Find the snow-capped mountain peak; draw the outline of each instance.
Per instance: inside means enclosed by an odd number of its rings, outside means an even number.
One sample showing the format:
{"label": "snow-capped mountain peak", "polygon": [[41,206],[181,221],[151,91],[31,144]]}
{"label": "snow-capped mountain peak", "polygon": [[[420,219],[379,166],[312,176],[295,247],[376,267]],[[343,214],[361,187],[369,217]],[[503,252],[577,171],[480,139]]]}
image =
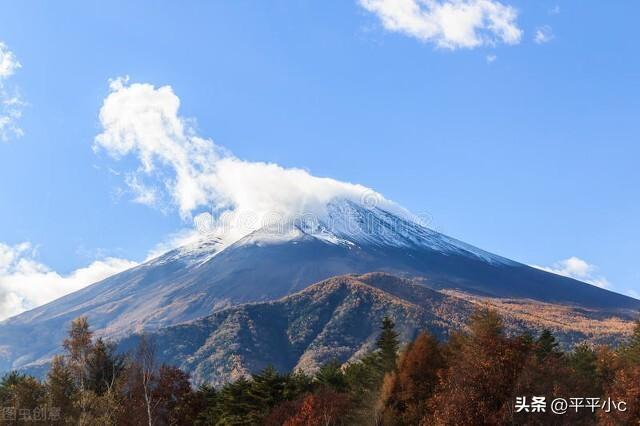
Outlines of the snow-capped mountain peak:
{"label": "snow-capped mountain peak", "polygon": [[[326,243],[346,246],[427,249],[443,252],[473,256],[490,263],[515,264],[514,262],[439,233],[430,229],[409,213],[400,209],[393,212],[377,206],[369,206],[347,199],[335,199],[328,203],[322,213],[317,215],[304,214],[292,219],[273,222],[247,234],[232,244],[236,245],[262,245],[283,243],[311,237]],[[225,248],[217,246],[219,252]]]}

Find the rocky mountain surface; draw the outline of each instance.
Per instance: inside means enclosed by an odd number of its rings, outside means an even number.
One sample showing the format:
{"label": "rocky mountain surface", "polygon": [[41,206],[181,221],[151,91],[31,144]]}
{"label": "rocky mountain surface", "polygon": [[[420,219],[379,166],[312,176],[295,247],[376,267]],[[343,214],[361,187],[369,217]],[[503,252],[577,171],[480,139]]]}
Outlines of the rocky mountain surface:
{"label": "rocky mountain surface", "polygon": [[[356,359],[374,347],[381,320],[386,315],[394,319],[402,342],[412,340],[420,330],[428,330],[444,339],[452,330],[462,330],[470,314],[477,308],[489,306],[500,311],[509,332],[521,332],[528,329],[551,328],[564,344],[586,340],[601,342],[619,339],[630,333],[632,325],[631,318],[598,311],[564,308],[560,317],[551,318],[546,322],[534,316],[527,316],[491,303],[491,299],[479,298],[462,293],[449,293],[430,289],[415,281],[383,273],[371,273],[363,275],[349,275],[334,277],[313,285],[304,290],[276,301],[247,304],[226,309],[201,319],[165,328],[144,336],[156,343],[160,361],[178,366],[191,373],[195,383],[212,383],[218,385],[258,371],[270,365],[281,371],[304,370],[310,373],[324,363],[334,359],[344,362]],[[119,342],[122,351],[132,350],[139,341],[140,335],[133,335]],[[552,305],[542,307],[547,314]],[[580,318],[584,328],[575,325]]]}
{"label": "rocky mountain surface", "polygon": [[69,322],[76,317],[86,314],[98,335],[120,340],[136,332],[157,330],[200,318],[243,303],[276,300],[299,291],[316,282],[338,275],[381,271],[412,278],[421,278],[424,285],[434,290],[460,291],[478,297],[535,301],[555,305],[580,306],[584,309],[627,312],[640,309],[640,301],[568,278],[549,273],[487,252],[429,229],[409,215],[339,199],[328,204],[322,214],[316,217],[306,217],[288,224],[268,224],[232,242],[218,235],[206,235],[198,242],[174,250],[141,265],[108,278],[69,295],[0,323],[0,372],[15,368],[33,367],[45,362],[58,352]]}

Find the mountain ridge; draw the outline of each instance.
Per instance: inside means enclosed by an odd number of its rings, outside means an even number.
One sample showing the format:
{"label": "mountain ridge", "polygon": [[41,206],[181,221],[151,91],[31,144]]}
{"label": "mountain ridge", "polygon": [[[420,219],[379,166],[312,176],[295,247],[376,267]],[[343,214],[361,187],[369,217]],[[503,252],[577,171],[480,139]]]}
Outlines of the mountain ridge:
{"label": "mountain ridge", "polygon": [[[270,366],[284,372],[299,369],[312,373],[321,365],[334,359],[343,362],[350,362],[373,349],[380,322],[385,315],[394,320],[402,342],[409,342],[422,330],[427,330],[444,340],[452,331],[463,330],[471,314],[477,309],[490,306],[482,301],[477,304],[460,294],[449,294],[430,289],[412,280],[383,273],[369,273],[362,275],[352,274],[330,278],[275,301],[250,303],[228,308],[206,317],[161,329],[146,335],[157,344],[159,361],[178,366],[191,373],[195,384],[208,383],[218,385],[244,377]],[[584,340],[603,342],[620,338],[630,332],[633,322],[628,318],[620,318],[625,327],[610,332],[556,328],[554,332],[562,343],[566,345]],[[508,333],[518,333],[539,328],[539,323],[530,318],[518,316],[501,309]],[[119,348],[123,351],[133,350],[141,335],[132,335],[120,341]],[[594,317],[585,319],[600,324],[605,323]]]}
{"label": "mountain ridge", "polygon": [[422,278],[425,285],[437,290],[446,289],[459,290],[485,297],[526,298],[557,304],[576,305],[599,309],[640,309],[640,301],[567,278],[536,269],[487,252],[433,231],[416,222],[375,207],[365,207],[349,200],[329,205],[325,217],[303,219],[289,228],[271,224],[230,243],[213,234],[197,244],[176,249],[143,264],[0,323],[0,371],[44,362],[56,353],[69,322],[77,316],[88,315],[98,335],[119,339],[136,332],[151,331],[207,316],[217,311],[242,303],[276,300],[332,276],[380,271],[408,277]]}

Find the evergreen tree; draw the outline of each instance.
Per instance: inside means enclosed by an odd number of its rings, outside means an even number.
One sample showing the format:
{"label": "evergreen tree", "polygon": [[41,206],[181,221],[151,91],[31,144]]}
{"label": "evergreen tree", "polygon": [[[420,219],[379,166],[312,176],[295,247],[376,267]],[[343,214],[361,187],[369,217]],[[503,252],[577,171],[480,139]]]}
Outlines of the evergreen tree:
{"label": "evergreen tree", "polygon": [[559,355],[559,345],[554,336],[550,330],[545,328],[541,333],[537,339],[535,343],[536,347],[536,353],[540,361],[550,355]]}
{"label": "evergreen tree", "polygon": [[314,384],[313,383],[313,378],[308,375],[301,370],[298,370],[286,376],[283,392],[283,398],[286,400],[292,401],[305,394],[313,391]]}
{"label": "evergreen tree", "polygon": [[633,365],[640,366],[640,320],[637,320],[634,327],[632,334],[628,341],[622,346],[620,352],[622,356],[625,360]]}
{"label": "evergreen tree", "polygon": [[251,386],[249,390],[249,394],[251,401],[255,404],[254,413],[255,420],[262,420],[274,406],[284,400],[284,392],[286,381],[285,376],[279,374],[271,365],[260,372],[252,376]]}
{"label": "evergreen tree", "polygon": [[568,360],[569,365],[572,370],[574,382],[573,385],[574,389],[578,390],[586,394],[595,395],[601,393],[601,384],[598,373],[597,355],[594,349],[590,347],[587,343],[582,343],[575,346],[573,350],[569,355]]}
{"label": "evergreen tree", "polygon": [[348,364],[344,372],[349,388],[356,393],[364,393],[369,391],[378,390],[384,376],[384,372],[381,367],[380,356],[376,351],[368,354],[358,361]]}
{"label": "evergreen tree", "polygon": [[196,392],[203,401],[203,405],[197,414],[194,423],[195,426],[204,426],[213,425],[217,423],[219,411],[218,406],[218,393],[214,387],[205,384],[200,386]]}
{"label": "evergreen tree", "polygon": [[385,316],[382,321],[381,328],[381,332],[377,340],[376,345],[379,351],[379,355],[381,364],[382,371],[386,372],[394,370],[396,366],[396,360],[399,347],[398,333],[395,330],[395,323],[387,316]]}
{"label": "evergreen tree", "polygon": [[595,376],[597,369],[597,356],[594,350],[586,343],[577,344],[569,356],[569,364],[577,374],[586,377],[590,377]]}
{"label": "evergreen tree", "polygon": [[88,354],[87,361],[87,387],[98,395],[102,395],[113,387],[118,377],[123,371],[125,367],[125,359],[124,355],[116,354],[114,345],[105,342],[102,338],[98,338]]}
{"label": "evergreen tree", "polygon": [[345,392],[348,388],[348,384],[345,376],[342,371],[341,364],[336,360],[332,360],[321,367],[316,374],[315,379],[317,383],[323,387],[332,389],[338,392]]}
{"label": "evergreen tree", "polygon": [[25,380],[27,376],[23,374],[16,371],[10,371],[3,376],[0,380],[0,402],[1,406],[10,406],[13,398],[13,391],[15,387]]}
{"label": "evergreen tree", "polygon": [[232,426],[244,426],[255,425],[253,415],[255,408],[255,404],[250,395],[249,391],[251,387],[251,383],[243,377],[232,383],[226,384],[221,390],[217,399],[217,403],[216,424]]}
{"label": "evergreen tree", "polygon": [[[40,407],[46,402],[46,389],[37,379],[31,376],[13,371],[4,375],[0,381],[0,410],[0,414],[3,414],[6,407],[14,408],[18,412],[23,409],[31,411]],[[18,422],[13,424],[19,424]]]}
{"label": "evergreen tree", "polygon": [[518,337],[522,345],[524,345],[528,347],[535,345],[536,341],[534,338],[533,334],[528,330],[526,330]]}

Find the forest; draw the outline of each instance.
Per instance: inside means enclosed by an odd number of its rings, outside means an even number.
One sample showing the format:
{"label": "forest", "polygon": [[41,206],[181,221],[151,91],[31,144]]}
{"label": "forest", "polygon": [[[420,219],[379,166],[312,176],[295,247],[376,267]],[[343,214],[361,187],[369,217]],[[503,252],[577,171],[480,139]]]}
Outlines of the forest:
{"label": "forest", "polygon": [[312,426],[350,425],[628,425],[640,423],[640,321],[629,339],[616,347],[580,344],[564,352],[550,330],[512,335],[506,334],[500,315],[489,309],[480,309],[472,316],[465,329],[452,333],[446,341],[440,341],[425,330],[409,343],[401,347],[392,319],[385,317],[380,326],[375,349],[357,361],[342,364],[337,361],[328,362],[312,375],[301,371],[279,372],[271,367],[218,388],[205,385],[193,387],[188,373],[174,366],[158,364],[155,342],[143,337],[135,351],[125,354],[118,353],[115,344],[93,336],[87,317],[74,319],[62,345],[64,353],[54,358],[43,381],[20,372],[10,372],[0,379],[0,424],[101,425],[308,425]]}

